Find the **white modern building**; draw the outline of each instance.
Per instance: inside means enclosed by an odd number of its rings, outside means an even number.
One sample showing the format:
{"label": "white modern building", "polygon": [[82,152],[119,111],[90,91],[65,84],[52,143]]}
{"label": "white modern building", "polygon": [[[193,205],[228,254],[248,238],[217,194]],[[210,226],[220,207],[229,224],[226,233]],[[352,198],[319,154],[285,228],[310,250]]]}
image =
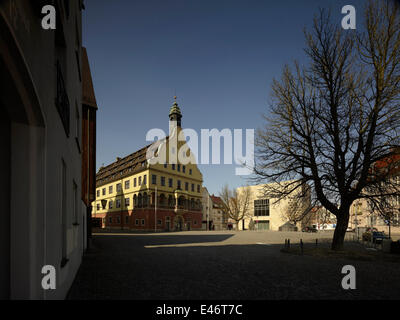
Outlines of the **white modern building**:
{"label": "white modern building", "polygon": [[[264,194],[264,184],[260,185],[248,186],[250,189],[250,196],[249,211],[245,218],[239,223],[239,230],[246,230],[250,229],[259,230],[271,230],[278,231],[281,226],[288,222],[288,220],[284,213],[290,206],[290,202],[289,197],[276,202],[277,199],[266,197]],[[306,197],[302,200],[302,208],[311,208],[311,194],[308,192]],[[237,188],[237,192],[241,193],[245,187]],[[297,227],[301,229],[301,223],[298,223]]]}

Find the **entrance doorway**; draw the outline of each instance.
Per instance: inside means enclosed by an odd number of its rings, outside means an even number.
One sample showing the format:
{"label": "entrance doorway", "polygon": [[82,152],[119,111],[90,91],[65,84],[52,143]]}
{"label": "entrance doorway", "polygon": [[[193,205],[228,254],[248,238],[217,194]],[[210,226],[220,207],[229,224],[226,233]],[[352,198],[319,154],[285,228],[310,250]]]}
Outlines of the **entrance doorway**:
{"label": "entrance doorway", "polygon": [[184,220],[182,216],[178,215],[177,215],[174,220],[175,231],[182,231],[183,229],[184,224]]}
{"label": "entrance doorway", "polygon": [[270,222],[268,221],[258,221],[257,224],[257,230],[269,230],[270,228]]}

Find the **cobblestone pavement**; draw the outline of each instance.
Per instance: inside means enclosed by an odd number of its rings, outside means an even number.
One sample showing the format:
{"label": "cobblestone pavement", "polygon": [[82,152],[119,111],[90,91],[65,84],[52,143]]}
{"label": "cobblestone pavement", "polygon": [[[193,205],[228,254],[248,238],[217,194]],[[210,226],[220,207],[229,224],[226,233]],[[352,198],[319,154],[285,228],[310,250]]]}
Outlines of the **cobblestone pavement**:
{"label": "cobblestone pavement", "polygon": [[[302,238],[306,245],[312,245],[318,236],[320,243],[332,237],[332,233],[309,234],[290,232],[223,232],[211,231],[150,234],[120,233],[97,234],[93,238],[93,248],[84,256],[83,263],[67,298],[72,299],[246,299],[400,299],[400,264],[396,262],[365,261],[336,258],[294,255],[280,252],[285,238],[290,238],[293,245]],[[356,268],[357,290],[343,290],[340,285],[344,276],[341,272],[342,267],[349,264]]]}

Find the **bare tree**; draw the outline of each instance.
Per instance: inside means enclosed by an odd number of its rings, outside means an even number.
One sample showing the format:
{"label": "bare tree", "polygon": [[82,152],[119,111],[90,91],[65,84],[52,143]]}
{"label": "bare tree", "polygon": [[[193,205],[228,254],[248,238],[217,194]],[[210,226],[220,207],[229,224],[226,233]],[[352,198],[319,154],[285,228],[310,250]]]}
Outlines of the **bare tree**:
{"label": "bare tree", "polygon": [[283,219],[288,221],[295,225],[299,222],[303,225],[308,225],[311,219],[312,212],[311,211],[312,207],[304,200],[307,198],[299,199],[295,198],[291,198],[281,213]]}
{"label": "bare tree", "polygon": [[222,200],[222,205],[223,211],[230,219],[234,220],[236,225],[236,229],[239,230],[239,223],[245,218],[249,216],[250,212],[250,200],[251,192],[249,187],[244,187],[240,189],[240,191],[234,190],[236,189],[231,190],[226,184],[220,192],[220,196]]}
{"label": "bare tree", "polygon": [[[399,145],[400,115],[399,109],[400,89],[400,12],[398,3],[389,1],[370,2],[366,5],[364,17],[365,27],[354,30],[345,30],[331,22],[329,13],[323,10],[315,17],[312,32],[305,31],[306,46],[305,51],[308,61],[303,65],[295,61],[294,68],[284,67],[281,80],[274,80],[272,87],[272,97],[269,113],[265,117],[267,124],[264,129],[258,130],[256,146],[255,180],[273,182],[282,185],[277,188],[272,184],[268,184],[264,191],[268,195],[279,200],[308,184],[312,187],[314,195],[313,199],[314,205],[318,202],[338,218],[331,249],[338,250],[342,249],[349,220],[349,210],[353,201],[359,198],[391,195],[399,190],[398,185],[388,193],[380,193],[379,189],[373,187],[380,182],[371,175],[371,166],[376,162],[392,154],[395,147]],[[375,192],[366,192],[366,187],[371,187]],[[282,184],[286,179],[292,182]]]}
{"label": "bare tree", "polygon": [[[391,227],[393,223],[398,223],[397,218],[400,213],[400,194],[386,195],[391,193],[391,189],[392,185],[387,181],[367,189],[377,191],[373,189],[380,189],[380,194],[384,194],[382,195],[368,198],[368,205],[370,209],[371,214],[375,215],[383,219],[388,226],[389,232],[389,237],[391,237]],[[393,182],[399,184],[400,182],[400,176],[396,175],[387,179],[393,180]],[[400,167],[398,165],[396,172],[398,174]],[[400,164],[400,161],[397,163]]]}

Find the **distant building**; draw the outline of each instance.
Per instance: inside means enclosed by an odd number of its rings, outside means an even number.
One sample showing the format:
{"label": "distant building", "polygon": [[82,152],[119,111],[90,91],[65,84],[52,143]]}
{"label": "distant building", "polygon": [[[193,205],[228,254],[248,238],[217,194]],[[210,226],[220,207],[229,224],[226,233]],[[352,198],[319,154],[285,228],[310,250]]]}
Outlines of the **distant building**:
{"label": "distant building", "polygon": [[[249,186],[250,190],[250,209],[247,216],[239,223],[239,230],[246,230],[250,229],[259,230],[271,230],[278,231],[280,227],[284,225],[288,220],[283,213],[290,207],[290,202],[288,198],[281,200],[276,203],[276,199],[267,197],[264,196],[263,189],[264,185],[255,185],[253,186]],[[305,210],[311,206],[311,193],[309,192],[302,205]],[[237,188],[237,192],[240,193],[244,187]],[[302,225],[300,221],[296,226],[300,229]],[[235,227],[234,221],[230,220],[234,227]]]}
{"label": "distant building", "polygon": [[[96,199],[93,203],[93,219],[97,226],[104,228],[132,229],[146,231],[167,231],[198,230],[202,228],[202,176],[189,149],[186,155],[192,159],[186,165],[178,161],[170,161],[170,155],[169,151],[178,152],[187,142],[178,142],[174,148],[173,144],[182,129],[181,124],[182,115],[176,100],[169,112],[169,136],[159,141],[154,145],[149,145],[123,158],[119,158],[114,162],[99,169],[96,178]],[[164,164],[154,164],[147,157],[148,152],[155,146],[156,154],[165,153],[166,159]]]}
{"label": "distant building", "polygon": [[[64,299],[78,270],[87,241],[87,222],[88,202],[84,200],[82,187],[87,184],[87,178],[94,175],[95,137],[92,130],[87,139],[82,139],[85,128],[86,101],[81,94],[86,80],[90,78],[90,70],[81,67],[88,64],[87,56],[82,46],[82,16],[83,2],[78,0],[62,1],[23,1],[5,0],[0,2],[0,102],[1,122],[0,147],[2,151],[0,185],[0,299]],[[42,5],[53,4],[56,10],[56,30],[44,30],[41,25]],[[46,265],[52,265],[56,272],[56,290],[44,290],[41,285],[42,269]],[[86,175],[82,176],[82,159],[87,159],[91,165],[85,168]],[[95,126],[95,112],[90,111],[90,126]]]}
{"label": "distant building", "polygon": [[213,221],[211,216],[212,214],[212,201],[210,197],[210,195],[206,187],[202,187],[201,191],[202,195],[202,229],[205,230],[212,230],[213,225]]}
{"label": "distant building", "polygon": [[[209,195],[207,188],[203,187],[202,190],[202,195],[203,221],[202,226],[203,224],[203,230],[227,230],[228,219],[226,214],[224,214],[222,204],[222,199],[214,195]],[[206,226],[208,222],[208,227]]]}
{"label": "distant building", "polygon": [[226,230],[228,221],[227,216],[224,212],[221,198],[217,196],[211,195],[210,197],[212,201],[212,217],[214,228],[212,229],[217,230]]}
{"label": "distant building", "polygon": [[[364,199],[358,199],[354,201],[350,209],[350,217],[349,226],[352,228],[362,227],[363,228],[372,226],[381,231],[389,232],[389,224],[379,213],[372,209],[367,199],[363,198]],[[380,175],[381,172],[384,175],[388,175],[386,178],[394,184],[400,185],[400,148],[398,148],[393,150],[392,154],[377,162],[371,167],[370,175]],[[392,204],[393,214],[390,225],[391,231],[396,233],[400,232],[400,194],[397,194],[389,200]]]}

